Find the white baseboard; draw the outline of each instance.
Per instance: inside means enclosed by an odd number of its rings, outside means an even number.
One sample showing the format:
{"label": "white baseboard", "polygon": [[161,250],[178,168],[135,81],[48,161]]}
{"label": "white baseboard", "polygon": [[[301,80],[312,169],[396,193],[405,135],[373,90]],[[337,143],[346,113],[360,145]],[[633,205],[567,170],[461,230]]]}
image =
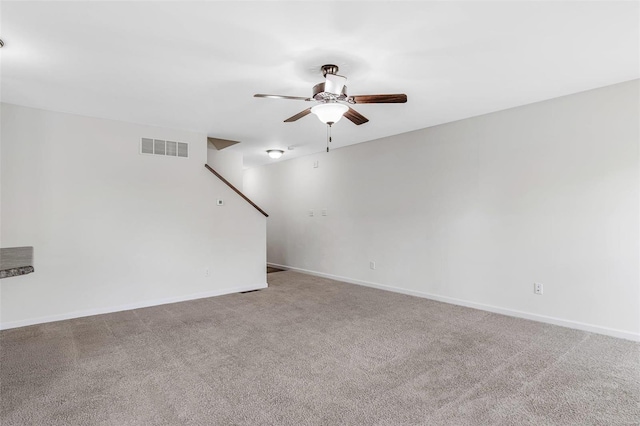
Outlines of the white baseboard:
{"label": "white baseboard", "polygon": [[347,283],[359,285],[428,299],[505,315],[515,317],[586,331],[634,341],[640,342],[640,333],[637,333],[604,327],[591,324],[568,320],[536,314],[489,305],[443,296],[411,290],[360,280],[299,268],[279,264],[267,263],[267,265],[273,267],[285,270],[290,270],[306,274],[335,280]]}
{"label": "white baseboard", "polygon": [[98,308],[55,315],[8,322],[0,323],[0,330],[3,330],[27,326],[65,320],[90,316],[117,312],[142,308],[161,305],[222,295],[262,289],[267,288],[267,283],[251,286],[245,286],[216,290],[205,292],[167,298],[150,300],[112,307]]}

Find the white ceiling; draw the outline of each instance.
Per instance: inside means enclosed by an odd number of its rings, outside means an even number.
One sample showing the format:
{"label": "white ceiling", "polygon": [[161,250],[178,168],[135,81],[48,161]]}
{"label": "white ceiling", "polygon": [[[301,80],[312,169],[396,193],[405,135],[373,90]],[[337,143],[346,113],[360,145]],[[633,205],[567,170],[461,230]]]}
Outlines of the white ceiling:
{"label": "white ceiling", "polygon": [[407,93],[409,103],[390,105],[359,105],[355,108],[371,121],[359,127],[344,119],[333,127],[334,148],[629,80],[639,77],[639,2],[593,2],[485,2],[343,2],[2,2],[0,36],[7,43],[0,52],[2,102],[200,132],[243,142],[229,149],[243,152],[248,167],[270,162],[264,150],[294,146],[281,160],[324,150],[326,142],[326,128],[313,114],[291,124],[282,121],[309,106],[306,102],[252,98],[256,92],[310,97],[312,85],[324,81],[318,69],[327,62],[340,65],[340,74],[348,77],[349,94]]}

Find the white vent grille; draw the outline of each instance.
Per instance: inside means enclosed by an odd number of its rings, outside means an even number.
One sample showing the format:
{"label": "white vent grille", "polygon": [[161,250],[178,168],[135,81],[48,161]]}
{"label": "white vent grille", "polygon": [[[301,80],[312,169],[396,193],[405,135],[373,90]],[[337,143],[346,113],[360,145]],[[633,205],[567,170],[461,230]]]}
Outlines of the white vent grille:
{"label": "white vent grille", "polygon": [[165,141],[163,140],[154,140],[154,154],[159,155],[165,155]]}
{"label": "white vent grille", "polygon": [[166,144],[166,155],[169,156],[177,156],[177,142],[169,141],[167,141]]}
{"label": "white vent grille", "polygon": [[188,158],[189,148],[188,143],[146,138],[141,138],[140,151],[141,154],[147,154],[177,157]]}
{"label": "white vent grille", "polygon": [[141,146],[141,153],[146,154],[153,154],[153,139],[143,138],[142,137]]}
{"label": "white vent grille", "polygon": [[177,154],[178,152],[178,157],[182,157],[187,158],[188,156],[188,143],[178,142],[178,149]]}

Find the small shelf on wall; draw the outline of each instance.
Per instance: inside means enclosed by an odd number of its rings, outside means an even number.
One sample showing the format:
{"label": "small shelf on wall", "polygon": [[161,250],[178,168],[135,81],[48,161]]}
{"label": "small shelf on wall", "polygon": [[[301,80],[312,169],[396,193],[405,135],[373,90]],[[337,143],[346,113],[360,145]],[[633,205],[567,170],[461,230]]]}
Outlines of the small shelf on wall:
{"label": "small shelf on wall", "polygon": [[34,272],[33,261],[33,247],[13,247],[11,248],[0,248],[0,279],[24,275]]}

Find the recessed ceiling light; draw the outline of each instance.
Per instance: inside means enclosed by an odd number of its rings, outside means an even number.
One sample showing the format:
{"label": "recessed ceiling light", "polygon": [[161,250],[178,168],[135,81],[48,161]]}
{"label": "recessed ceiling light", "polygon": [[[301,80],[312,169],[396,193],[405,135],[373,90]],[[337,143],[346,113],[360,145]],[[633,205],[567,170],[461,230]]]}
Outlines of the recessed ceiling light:
{"label": "recessed ceiling light", "polygon": [[284,153],[284,151],[282,150],[271,149],[266,151],[270,158],[277,159],[281,157]]}

